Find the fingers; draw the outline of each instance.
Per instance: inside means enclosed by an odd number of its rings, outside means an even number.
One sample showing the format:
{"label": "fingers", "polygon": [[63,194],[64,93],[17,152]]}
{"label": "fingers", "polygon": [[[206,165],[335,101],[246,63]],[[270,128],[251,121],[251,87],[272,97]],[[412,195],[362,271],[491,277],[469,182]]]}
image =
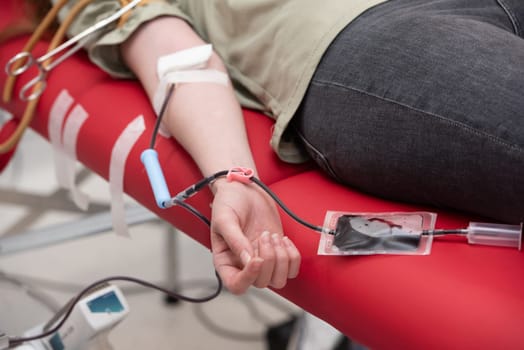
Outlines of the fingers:
{"label": "fingers", "polygon": [[275,255],[275,261],[274,272],[271,280],[270,285],[275,288],[282,288],[286,285],[288,277],[289,265],[288,255],[283,243],[281,235],[277,234],[272,234],[271,239],[273,244]]}
{"label": "fingers", "polygon": [[238,255],[229,250],[215,255],[215,266],[225,285],[232,294],[243,294],[251,285],[260,288],[272,287],[278,289],[283,288],[287,283],[288,279],[295,278],[298,274],[300,266],[301,258],[299,251],[289,238],[276,233],[272,234],[266,231],[253,243],[253,256],[245,250]]}
{"label": "fingers", "polygon": [[261,235],[258,240],[258,250],[260,257],[265,261],[262,267],[259,275],[254,284],[257,287],[262,288],[267,287],[270,283],[272,279],[273,275],[273,271],[275,267],[275,258],[276,256],[271,239],[269,231],[264,231]]}
{"label": "fingers", "polygon": [[259,257],[243,257],[248,259],[242,269],[240,269],[233,265],[227,264],[217,266],[217,271],[221,277],[224,284],[231,293],[238,295],[245,293],[248,288],[254,284],[259,275],[264,261]]}
{"label": "fingers", "polygon": [[301,261],[301,256],[298,250],[292,241],[287,237],[283,237],[282,241],[283,241],[284,246],[289,257],[288,279],[292,279],[297,277],[299,272]]}
{"label": "fingers", "polygon": [[254,284],[257,287],[262,288],[270,286],[278,289],[282,288],[287,284],[287,280],[291,278],[295,278],[298,274],[301,260],[299,251],[289,238],[284,237],[280,234],[276,233],[271,234],[266,231],[260,236],[258,249],[259,255],[264,261],[259,275]]}
{"label": "fingers", "polygon": [[214,237],[222,242],[214,242],[213,247],[218,250],[229,249],[233,252],[235,256],[246,259],[248,257],[254,256],[253,245],[235,221],[230,222],[229,217],[224,219],[215,219],[212,229],[212,238]]}

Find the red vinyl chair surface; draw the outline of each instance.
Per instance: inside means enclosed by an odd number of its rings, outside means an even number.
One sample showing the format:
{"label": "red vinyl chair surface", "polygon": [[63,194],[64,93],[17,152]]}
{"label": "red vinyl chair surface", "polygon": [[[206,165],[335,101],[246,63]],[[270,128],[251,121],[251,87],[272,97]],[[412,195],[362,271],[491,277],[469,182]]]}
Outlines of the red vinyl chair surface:
{"label": "red vinyl chair surface", "polygon": [[[463,239],[439,239],[434,242],[431,254],[427,256],[383,256],[338,257],[317,255],[319,234],[298,224],[282,212],[285,233],[295,242],[303,257],[300,275],[281,290],[275,291],[300,307],[328,322],[353,339],[374,349],[524,349],[524,254],[515,249],[468,245]],[[155,117],[146,96],[136,81],[114,80],[89,62],[84,54],[78,54],[63,63],[49,76],[47,89],[41,99],[31,127],[46,139],[49,111],[58,94],[65,89],[90,115],[78,134],[77,151],[79,161],[107,180],[111,150],[117,138],[130,121],[139,115],[145,116],[146,130],[130,153],[125,170],[124,189],[127,194],[200,243],[209,247],[208,228],[196,218],[177,206],[166,210],[157,208],[139,155],[148,145]],[[438,212],[437,228],[463,228],[474,218],[459,214],[375,198],[335,183],[311,165],[291,165],[280,162],[269,146],[272,121],[259,113],[245,110],[248,133],[262,181],[269,185],[294,212],[310,222],[321,225],[327,210],[362,212],[415,211],[424,210]],[[171,192],[176,193],[200,179],[201,175],[188,154],[172,139],[159,138],[157,150]],[[4,66],[9,58],[20,51],[27,38],[17,38],[0,45],[0,67]],[[211,195],[207,190],[189,199],[191,204],[209,217]],[[15,97],[10,104],[0,103],[1,107],[20,117],[26,104]],[[15,94],[31,75],[27,72],[16,84]],[[47,46],[41,43],[34,53],[43,53]],[[6,76],[1,74],[0,85],[4,84]]]}

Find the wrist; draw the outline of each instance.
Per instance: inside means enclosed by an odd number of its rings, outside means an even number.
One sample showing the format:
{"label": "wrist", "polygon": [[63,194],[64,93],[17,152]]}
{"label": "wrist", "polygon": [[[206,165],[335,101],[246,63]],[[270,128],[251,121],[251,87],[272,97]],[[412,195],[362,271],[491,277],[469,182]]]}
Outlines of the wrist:
{"label": "wrist", "polygon": [[[251,185],[251,178],[256,176],[256,172],[253,168],[239,167],[230,168],[225,176],[221,176],[217,178],[208,185],[213,193],[216,194],[217,190],[225,186],[229,183],[238,183],[242,185]],[[223,173],[225,171],[220,171]],[[217,174],[217,172],[214,173]]]}
{"label": "wrist", "polygon": [[214,196],[216,194],[218,190],[224,186],[228,185],[229,181],[224,177],[222,177],[217,179],[208,185]]}
{"label": "wrist", "polygon": [[242,183],[237,181],[231,181],[223,177],[216,180],[209,185],[211,192],[215,195],[220,191],[228,191],[232,190],[237,191],[242,191],[253,185],[249,183],[247,184]]}
{"label": "wrist", "polygon": [[233,181],[224,176],[219,178],[215,180],[211,183],[209,185],[212,192],[215,195],[217,191],[218,191],[224,188],[234,186],[234,187],[239,186],[249,186],[252,184],[250,183],[242,183],[238,181]]}

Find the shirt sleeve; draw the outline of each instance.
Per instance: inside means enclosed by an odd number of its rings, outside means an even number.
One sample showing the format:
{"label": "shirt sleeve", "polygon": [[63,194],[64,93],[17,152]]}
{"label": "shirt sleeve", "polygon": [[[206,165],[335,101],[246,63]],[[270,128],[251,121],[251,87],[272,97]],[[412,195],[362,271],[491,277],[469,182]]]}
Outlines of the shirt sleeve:
{"label": "shirt sleeve", "polygon": [[[134,77],[133,73],[128,69],[121,56],[119,46],[128,38],[143,24],[159,16],[174,16],[179,17],[189,22],[189,18],[180,9],[174,0],[155,0],[138,4],[130,13],[123,25],[118,25],[119,21],[117,20],[100,30],[101,36],[93,43],[86,47],[90,60],[113,77],[124,78],[130,78]],[[76,35],[98,22],[110,16],[122,8],[119,0],[95,0],[82,11],[74,21],[68,31],[69,36]],[[71,4],[64,9],[60,15],[61,20],[63,20],[71,8]],[[75,2],[69,1],[70,4]]]}

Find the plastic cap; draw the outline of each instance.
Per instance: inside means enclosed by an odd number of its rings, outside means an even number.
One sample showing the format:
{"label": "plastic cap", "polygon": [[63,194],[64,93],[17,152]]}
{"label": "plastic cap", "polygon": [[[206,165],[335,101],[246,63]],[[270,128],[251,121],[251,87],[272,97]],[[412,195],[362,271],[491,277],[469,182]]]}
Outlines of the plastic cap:
{"label": "plastic cap", "polygon": [[515,225],[499,224],[485,223],[471,222],[468,227],[467,237],[470,244],[475,244],[496,246],[516,248],[520,250],[522,245],[523,225]]}

